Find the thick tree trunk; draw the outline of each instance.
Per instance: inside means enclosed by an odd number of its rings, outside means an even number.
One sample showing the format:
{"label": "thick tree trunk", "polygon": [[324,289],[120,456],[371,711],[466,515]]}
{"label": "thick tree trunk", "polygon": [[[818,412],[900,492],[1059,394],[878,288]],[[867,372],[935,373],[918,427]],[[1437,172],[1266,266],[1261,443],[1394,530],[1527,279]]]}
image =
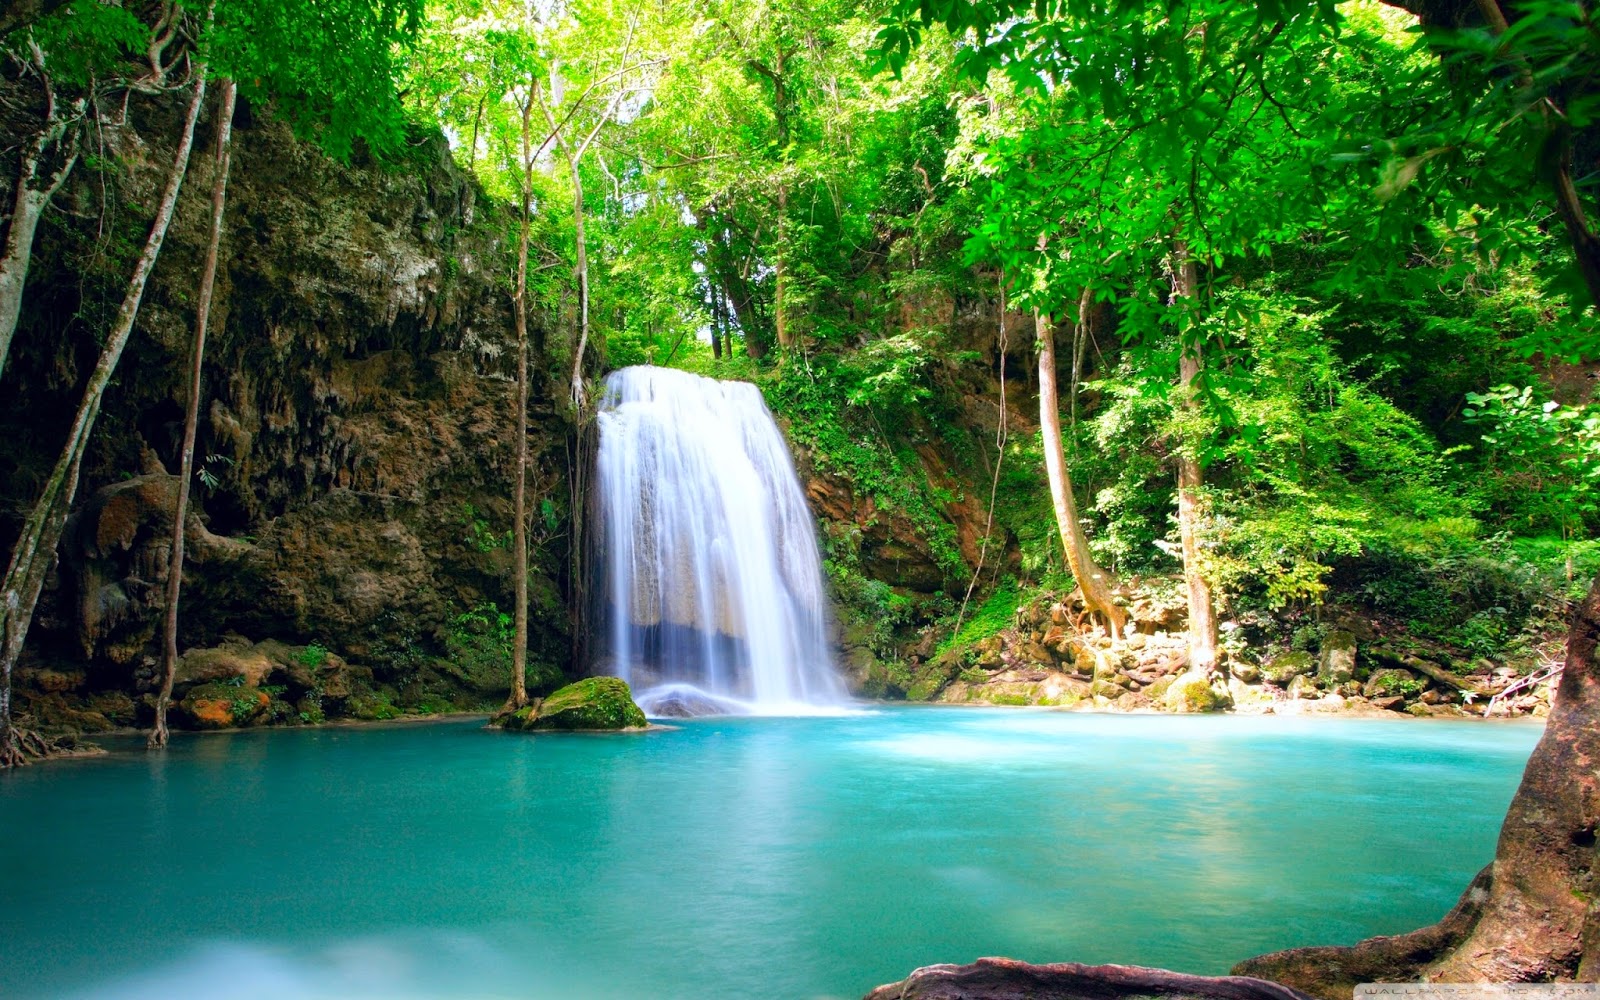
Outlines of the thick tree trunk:
{"label": "thick tree trunk", "polygon": [[1081,525],[1063,452],[1056,380],[1054,340],[1051,324],[1043,314],[1035,311],[1035,322],[1039,356],[1039,384],[1040,420],[1046,467],[1056,519],[1071,573],[1082,591],[1086,607],[1104,620],[1112,636],[1121,639],[1127,615],[1112,599],[1111,582],[1105,572],[1095,564]]}
{"label": "thick tree trunk", "polygon": [[167,715],[177,668],[178,657],[177,638],[187,516],[197,430],[202,372],[211,304],[213,298],[226,203],[226,194],[230,165],[231,128],[236,104],[237,90],[233,79],[223,81],[219,104],[214,164],[211,231],[198,293],[195,330],[189,375],[188,396],[169,559],[164,628],[162,683],[157,700],[154,725],[146,743],[151,749],[166,747],[168,740]]}
{"label": "thick tree trunk", "polygon": [[[1211,586],[1204,575],[1200,550],[1200,537],[1205,517],[1204,485],[1202,468],[1191,442],[1181,442],[1177,454],[1177,504],[1184,577],[1189,618],[1190,669],[1207,677],[1215,675],[1218,666],[1216,614]],[[1179,384],[1184,408],[1191,413],[1198,411],[1200,404],[1194,393],[1194,383],[1200,373],[1203,362],[1200,343],[1189,343],[1180,332]],[[1173,293],[1175,300],[1194,299],[1198,285],[1196,264],[1181,241],[1175,249]]]}
{"label": "thick tree trunk", "polygon": [[98,361],[90,377],[61,454],[18,539],[0,591],[0,701],[0,769],[20,763],[20,745],[10,717],[12,676],[34,611],[78,485],[82,459],[106,389],[131,333],[148,279],[159,255],[187,170],[195,128],[206,90],[204,64],[197,67],[194,89],[169,180],[148,237]]}
{"label": "thick tree trunk", "polygon": [[1454,909],[1439,924],[1400,936],[1372,938],[1352,947],[1300,948],[1247,960],[1237,966],[1234,973],[1276,980],[1329,1000],[1349,1000],[1351,986],[1364,982],[1525,982],[1600,979],[1600,881],[1596,869],[1596,832],[1600,819],[1600,677],[1596,654],[1600,641],[1600,582],[1598,578],[1571,616],[1564,668],[1543,737],[1535,748],[1503,824],[1493,862],[1473,880]]}
{"label": "thick tree trunk", "polygon": [[45,126],[22,148],[11,214],[0,256],[0,372],[2,376],[19,318],[37,227],[44,211],[76,164],[79,153],[78,125],[85,104],[77,102],[68,116],[62,117],[50,87],[46,84],[47,106]]}

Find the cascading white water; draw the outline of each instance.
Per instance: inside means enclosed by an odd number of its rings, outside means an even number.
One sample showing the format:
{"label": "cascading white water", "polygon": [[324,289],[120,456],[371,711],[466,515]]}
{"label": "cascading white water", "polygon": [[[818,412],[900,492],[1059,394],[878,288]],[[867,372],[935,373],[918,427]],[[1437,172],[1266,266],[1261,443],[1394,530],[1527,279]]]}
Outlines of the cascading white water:
{"label": "cascading white water", "polygon": [[745,712],[779,714],[844,703],[845,695],[832,662],[820,561],[812,519],[783,438],[754,384],[719,381],[671,369],[641,366],[618,370],[607,377],[599,413],[597,562],[601,575],[600,669],[628,680],[646,714],[669,715]]}

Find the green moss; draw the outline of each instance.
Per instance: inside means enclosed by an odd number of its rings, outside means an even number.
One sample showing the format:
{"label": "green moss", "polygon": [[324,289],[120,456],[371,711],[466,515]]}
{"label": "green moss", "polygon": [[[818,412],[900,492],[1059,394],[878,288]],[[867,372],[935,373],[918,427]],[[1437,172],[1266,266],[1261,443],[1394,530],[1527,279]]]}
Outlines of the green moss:
{"label": "green moss", "polygon": [[939,648],[940,652],[963,649],[999,633],[1014,624],[1016,611],[1021,601],[1021,591],[1015,578],[1007,576],[982,604],[970,614],[957,634],[943,642]]}
{"label": "green moss", "polygon": [[501,725],[511,729],[576,731],[583,730],[618,730],[644,728],[648,723],[643,713],[633,701],[627,683],[616,677],[590,677],[563,687],[535,705],[529,706],[501,720]]}

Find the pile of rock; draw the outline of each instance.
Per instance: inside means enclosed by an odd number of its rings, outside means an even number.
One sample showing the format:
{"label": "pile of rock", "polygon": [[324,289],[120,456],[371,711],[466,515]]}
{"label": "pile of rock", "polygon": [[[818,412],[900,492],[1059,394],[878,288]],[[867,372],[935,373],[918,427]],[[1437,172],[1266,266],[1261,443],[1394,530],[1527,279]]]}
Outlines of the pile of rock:
{"label": "pile of rock", "polygon": [[1545,714],[1549,708],[1550,680],[1514,689],[1511,697],[1494,698],[1518,682],[1520,671],[1479,660],[1468,673],[1459,673],[1432,659],[1372,642],[1361,642],[1353,631],[1337,628],[1325,634],[1315,650],[1286,650],[1254,662],[1245,656],[1227,660],[1224,680],[1211,680],[1190,671],[1187,635],[1160,627],[1170,623],[1136,622],[1132,634],[1115,641],[1102,628],[1084,625],[1069,604],[1047,598],[1019,608],[1014,626],[965,650],[954,650],[914,666],[916,697],[945,702],[1056,706],[1106,711],[1144,711],[1375,714],[1401,712],[1421,717],[1482,715],[1493,698],[1497,714]]}

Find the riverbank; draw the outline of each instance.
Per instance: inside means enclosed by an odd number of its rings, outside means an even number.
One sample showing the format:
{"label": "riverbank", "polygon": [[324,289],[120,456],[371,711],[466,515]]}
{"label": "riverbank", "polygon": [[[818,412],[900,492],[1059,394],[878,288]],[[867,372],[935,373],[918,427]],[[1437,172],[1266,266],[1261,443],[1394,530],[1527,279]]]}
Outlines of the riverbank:
{"label": "riverbank", "polygon": [[869,694],[955,704],[1030,705],[1110,712],[1393,715],[1421,717],[1546,716],[1549,711],[1561,639],[1554,632],[1512,654],[1474,656],[1461,648],[1427,640],[1395,622],[1335,606],[1287,634],[1287,642],[1235,642],[1223,651],[1220,669],[1208,677],[1192,670],[1189,639],[1178,616],[1147,605],[1134,605],[1129,634],[1115,639],[1093,624],[1073,598],[1046,591],[999,614],[979,608],[972,625],[936,644],[938,633],[929,632],[903,663],[865,662],[859,685]]}

